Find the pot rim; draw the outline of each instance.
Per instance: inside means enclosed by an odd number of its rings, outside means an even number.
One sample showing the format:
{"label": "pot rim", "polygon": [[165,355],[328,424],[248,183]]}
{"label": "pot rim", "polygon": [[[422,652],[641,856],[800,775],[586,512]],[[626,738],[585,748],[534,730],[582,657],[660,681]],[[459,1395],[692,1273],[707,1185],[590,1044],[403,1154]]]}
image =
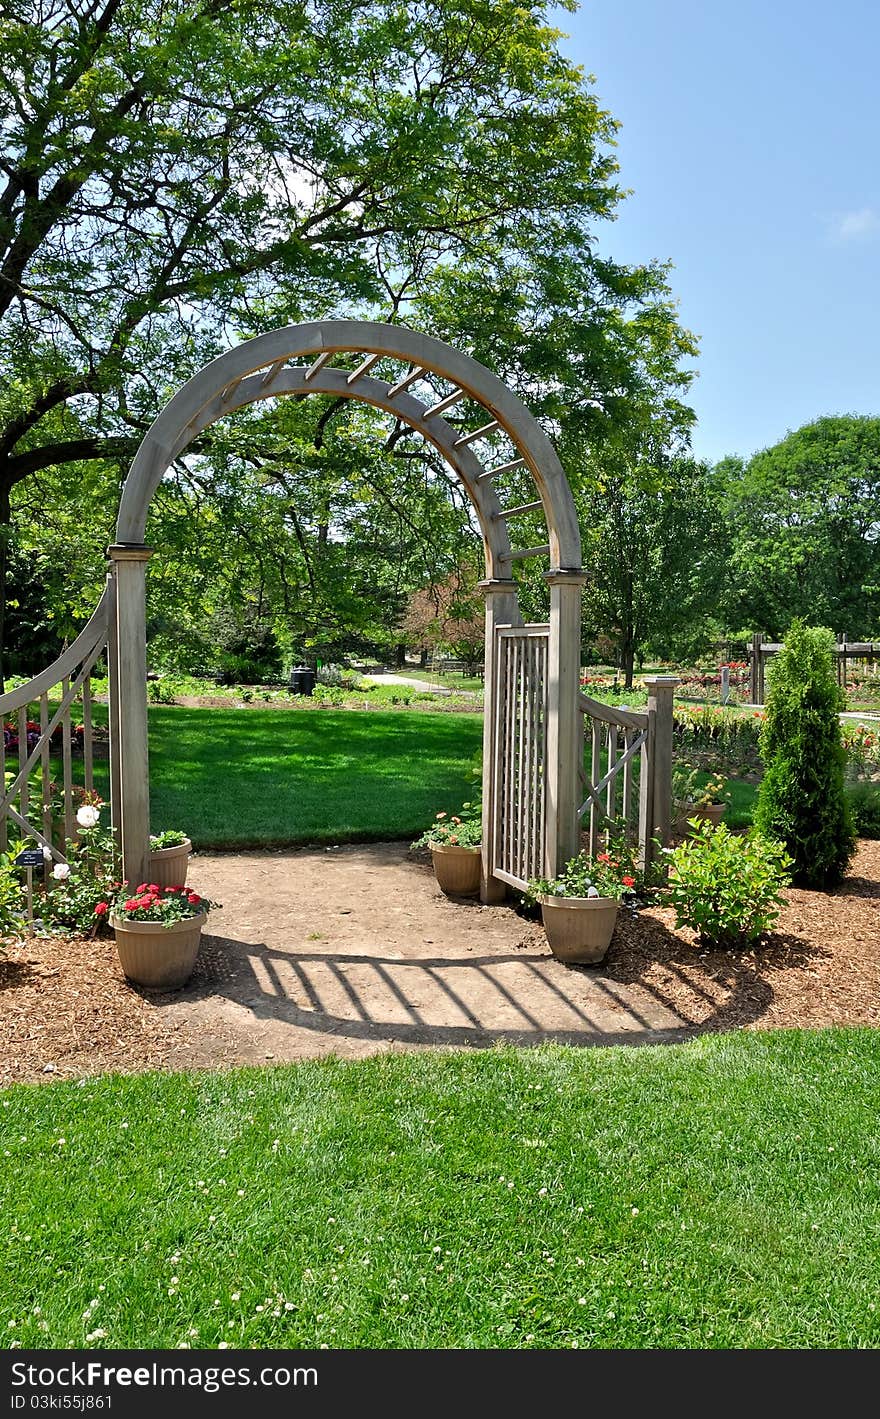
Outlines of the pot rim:
{"label": "pot rim", "polygon": [[155,921],[127,920],[113,912],[109,913],[109,921],[114,930],[120,929],[138,934],[157,933],[174,933],[186,929],[191,929],[195,926],[203,927],[207,921],[208,915],[207,911],[203,911],[170,923]]}
{"label": "pot rim", "polygon": [[168,847],[155,849],[150,848],[150,857],[184,853],[184,851],[191,852],[192,846],[191,840],[187,837],[183,843]]}
{"label": "pot rim", "polygon": [[613,904],[615,908],[619,908],[619,901],[614,897],[609,896],[589,897],[565,897],[550,895],[542,895],[537,898],[541,906],[555,906],[572,909],[588,908],[595,909]]}
{"label": "pot rim", "polygon": [[482,849],[482,844],[472,845],[450,844],[431,844],[430,848],[432,852],[450,853],[481,853]]}

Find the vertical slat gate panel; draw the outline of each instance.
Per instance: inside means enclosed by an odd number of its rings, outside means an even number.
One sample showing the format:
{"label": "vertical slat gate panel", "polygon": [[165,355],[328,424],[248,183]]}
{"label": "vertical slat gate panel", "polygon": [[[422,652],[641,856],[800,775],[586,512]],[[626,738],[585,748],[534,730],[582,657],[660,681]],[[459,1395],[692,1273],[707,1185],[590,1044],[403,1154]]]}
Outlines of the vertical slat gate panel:
{"label": "vertical slat gate panel", "polygon": [[[622,815],[626,823],[627,842],[632,838],[632,808],[633,786],[633,757],[627,757],[624,765],[623,774]],[[632,746],[635,735],[632,730],[624,730],[624,747],[627,755]]]}
{"label": "vertical slat gate panel", "polygon": [[44,838],[51,844],[52,838],[51,776],[49,755],[50,745],[47,733],[49,720],[49,708],[48,693],[44,693],[40,698],[41,766],[42,830]]}
{"label": "vertical slat gate panel", "polygon": [[[18,743],[19,773],[23,772],[27,758],[27,719],[28,705],[19,708],[18,719]],[[29,788],[27,778],[23,778],[19,794],[19,810],[22,817],[27,819],[29,803]]]}
{"label": "vertical slat gate panel", "polygon": [[525,730],[525,705],[527,678],[526,661],[527,644],[519,637],[516,642],[517,650],[516,715],[517,727],[517,774],[516,811],[517,833],[516,876],[522,879],[526,877],[526,859],[527,843],[524,818],[525,804],[525,782],[527,770],[526,759],[527,744]]}
{"label": "vertical slat gate panel", "polygon": [[84,786],[90,793],[94,788],[93,767],[91,674],[85,680],[82,687],[83,727],[83,764]]}
{"label": "vertical slat gate panel", "polygon": [[[610,773],[615,768],[617,761],[617,742],[618,730],[616,725],[609,725],[607,729],[607,744],[608,748],[607,755],[606,772]],[[606,816],[610,819],[616,818],[617,773],[609,779],[606,791]]]}
{"label": "vertical slat gate panel", "polygon": [[534,830],[533,817],[535,772],[537,765],[534,753],[535,716],[534,711],[535,674],[535,654],[532,639],[527,639],[525,644],[524,726],[527,755],[523,802],[523,832],[525,845],[523,875],[527,880],[535,874],[532,869],[534,858]]}
{"label": "vertical slat gate panel", "polygon": [[[62,752],[63,774],[64,820],[65,841],[71,840],[74,835],[74,816],[73,803],[71,725],[69,707],[64,712],[61,720],[63,736]],[[62,696],[67,696],[69,685],[69,680],[65,677],[62,681]]]}
{"label": "vertical slat gate panel", "polygon": [[496,810],[496,861],[493,869],[510,884],[524,889],[529,879],[543,874],[545,862],[546,801],[545,744],[547,648],[549,628],[542,626],[502,627],[498,630],[496,683],[498,687],[495,796]]}
{"label": "vertical slat gate panel", "polygon": [[[592,784],[598,784],[601,774],[602,727],[599,721],[593,719],[592,726],[591,779]],[[595,800],[591,800],[590,813],[589,852],[594,857],[598,851],[600,810]]]}

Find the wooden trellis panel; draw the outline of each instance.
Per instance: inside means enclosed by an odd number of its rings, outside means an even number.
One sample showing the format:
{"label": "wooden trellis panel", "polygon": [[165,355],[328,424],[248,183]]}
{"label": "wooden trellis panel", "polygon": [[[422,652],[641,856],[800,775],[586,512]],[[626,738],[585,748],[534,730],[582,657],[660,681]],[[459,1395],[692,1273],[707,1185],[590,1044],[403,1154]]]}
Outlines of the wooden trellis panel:
{"label": "wooden trellis panel", "polygon": [[[650,713],[614,708],[581,693],[579,702],[583,717],[585,741],[580,774],[586,797],[579,811],[587,833],[589,852],[595,855],[599,849],[604,820],[624,821],[628,836],[643,845],[651,814],[647,793],[637,791],[636,764],[638,758],[639,765],[638,784],[649,786],[651,773]],[[644,824],[641,820],[644,808],[648,809]],[[584,763],[589,757],[589,769]]]}
{"label": "wooden trellis panel", "polygon": [[[27,683],[0,696],[0,731],[7,730],[12,744],[17,739],[15,751],[7,750],[6,731],[0,733],[0,848],[5,849],[11,837],[31,838],[50,849],[54,861],[66,861],[61,842],[73,838],[75,830],[72,705],[81,703],[82,723],[83,789],[93,789],[93,732],[90,675],[107,642],[109,597],[106,591],[91,619],[70,647],[50,666]],[[61,752],[61,782],[54,791],[61,793],[61,821],[53,825],[51,755],[56,746]]]}
{"label": "wooden trellis panel", "polygon": [[528,625],[497,628],[496,669],[493,710],[496,720],[494,779],[495,843],[493,874],[508,884],[522,890],[530,878],[544,873],[546,828],[546,746],[549,625]]}

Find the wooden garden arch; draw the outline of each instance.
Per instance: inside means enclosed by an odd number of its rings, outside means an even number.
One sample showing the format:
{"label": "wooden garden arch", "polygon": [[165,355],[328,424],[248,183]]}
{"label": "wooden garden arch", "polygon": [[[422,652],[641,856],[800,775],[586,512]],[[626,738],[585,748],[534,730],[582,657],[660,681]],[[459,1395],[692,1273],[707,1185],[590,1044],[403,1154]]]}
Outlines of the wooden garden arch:
{"label": "wooden garden arch", "polygon": [[[484,543],[486,620],[483,812],[483,901],[500,900],[508,886],[523,886],[530,876],[555,872],[578,850],[581,804],[582,709],[579,704],[581,543],[572,494],[555,451],[531,414],[506,385],[477,361],[442,342],[398,326],[347,320],[327,320],[282,328],[243,343],[210,362],[169,401],[144,438],[123,488],[104,601],[110,676],[111,797],[113,821],[121,835],[124,875],[131,882],[148,876],[149,804],[146,674],[145,573],[151,550],[143,543],[150,502],[165,473],[199,433],[226,414],[264,398],[313,393],[359,400],[391,413],[430,440],[458,476],[477,513]],[[511,566],[524,558],[546,558],[551,617],[546,625],[523,625]],[[522,514],[541,513],[546,526],[546,543],[527,547],[513,546],[509,528]],[[526,470],[535,485],[535,500],[502,506],[505,473]],[[465,398],[483,411],[471,429],[452,425],[443,415]],[[355,368],[337,368],[334,358],[355,355]],[[428,379],[443,392],[425,394]]]}

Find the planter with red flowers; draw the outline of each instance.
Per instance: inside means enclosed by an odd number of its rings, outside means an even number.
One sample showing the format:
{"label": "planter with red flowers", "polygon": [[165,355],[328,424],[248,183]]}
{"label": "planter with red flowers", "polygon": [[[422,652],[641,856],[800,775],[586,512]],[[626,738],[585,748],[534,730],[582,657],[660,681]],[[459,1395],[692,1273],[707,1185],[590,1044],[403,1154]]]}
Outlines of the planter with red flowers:
{"label": "planter with red flowers", "polygon": [[185,886],[165,887],[155,883],[140,885],[134,894],[122,893],[110,909],[109,919],[114,931],[120,962],[127,979],[135,984],[156,989],[173,989],[184,985],[194,970],[202,932],[210,908],[217,905]]}
{"label": "planter with red flowers", "polygon": [[527,900],[540,905],[543,925],[552,954],[561,961],[574,964],[598,964],[603,961],[612,940],[621,904],[635,910],[637,903],[638,876],[632,853],[618,844],[615,850],[601,853],[594,858],[584,850],[568,862],[561,873],[553,878],[535,878],[530,881],[525,895]]}

